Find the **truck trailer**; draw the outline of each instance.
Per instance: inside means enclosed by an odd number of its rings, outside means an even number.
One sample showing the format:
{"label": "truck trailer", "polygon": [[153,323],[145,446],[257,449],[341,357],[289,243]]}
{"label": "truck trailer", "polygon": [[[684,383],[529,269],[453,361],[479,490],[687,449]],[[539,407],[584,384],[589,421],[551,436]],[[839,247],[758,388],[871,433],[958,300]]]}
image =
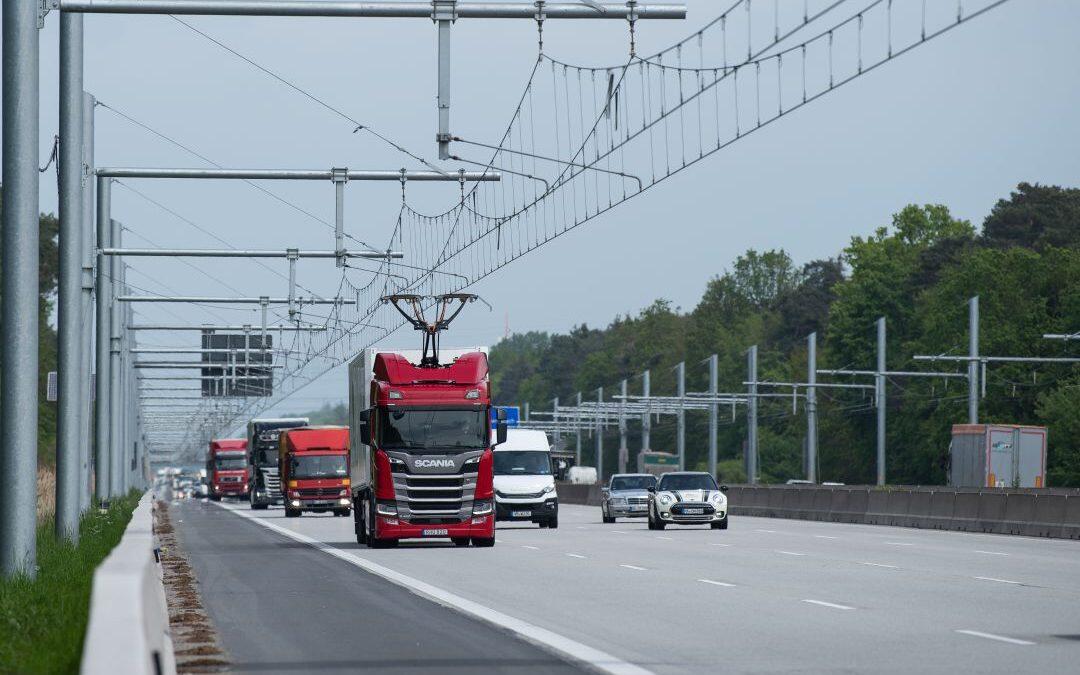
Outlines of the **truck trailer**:
{"label": "truck trailer", "polygon": [[[492,442],[489,419],[491,404],[486,347],[440,351],[434,359],[419,351],[365,349],[349,365],[349,383],[353,511],[357,542],[373,547],[395,546],[399,540],[417,538],[450,538],[457,546],[493,546],[495,525]],[[497,424],[496,441],[505,439],[506,427],[504,422]]]}
{"label": "truck trailer", "polygon": [[243,439],[218,439],[210,441],[206,461],[206,477],[208,497],[214,501],[220,501],[222,497],[247,497],[249,486],[249,476],[247,456],[247,441]]}
{"label": "truck trailer", "polygon": [[308,426],[309,422],[308,418],[279,418],[277,419],[253,419],[248,424],[248,455],[250,479],[249,496],[250,505],[253,510],[266,509],[269,505],[282,503],[282,496],[279,469],[279,434],[285,429]]}
{"label": "truck trailer", "polygon": [[280,475],[285,494],[285,517],[298,517],[305,511],[320,513],[331,511],[337,516],[348,516],[351,508],[349,468],[349,428],[340,426],[310,426],[287,429],[281,432],[279,443],[279,461]]}

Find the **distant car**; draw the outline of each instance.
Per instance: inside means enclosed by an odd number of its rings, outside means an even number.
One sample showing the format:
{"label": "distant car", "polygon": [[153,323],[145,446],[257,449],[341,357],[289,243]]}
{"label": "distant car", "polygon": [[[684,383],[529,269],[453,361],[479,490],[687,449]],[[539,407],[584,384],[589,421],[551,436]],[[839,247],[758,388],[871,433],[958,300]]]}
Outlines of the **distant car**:
{"label": "distant car", "polygon": [[648,507],[649,487],[656,487],[657,477],[651,474],[613,474],[609,480],[609,484],[604,489],[601,503],[602,519],[604,523],[614,523],[618,517],[646,517],[648,513]]}
{"label": "distant car", "polygon": [[655,488],[649,490],[648,526],[653,530],[662,530],[669,524],[709,524],[712,529],[728,529],[728,506],[726,497],[723,491],[727,488],[718,486],[713,476],[706,472],[670,472],[662,475]]}
{"label": "distant car", "polygon": [[787,485],[814,485],[813,481],[802,479],[788,479],[786,482]]}

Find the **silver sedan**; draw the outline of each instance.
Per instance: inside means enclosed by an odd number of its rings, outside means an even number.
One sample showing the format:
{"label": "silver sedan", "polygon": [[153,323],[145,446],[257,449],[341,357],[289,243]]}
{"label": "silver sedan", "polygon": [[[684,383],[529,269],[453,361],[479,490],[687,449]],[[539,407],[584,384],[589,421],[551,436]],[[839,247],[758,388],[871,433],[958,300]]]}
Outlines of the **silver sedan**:
{"label": "silver sedan", "polygon": [[610,479],[608,485],[602,488],[602,499],[601,503],[602,517],[604,523],[614,523],[618,517],[647,517],[649,489],[656,486],[656,477],[650,474],[613,474]]}

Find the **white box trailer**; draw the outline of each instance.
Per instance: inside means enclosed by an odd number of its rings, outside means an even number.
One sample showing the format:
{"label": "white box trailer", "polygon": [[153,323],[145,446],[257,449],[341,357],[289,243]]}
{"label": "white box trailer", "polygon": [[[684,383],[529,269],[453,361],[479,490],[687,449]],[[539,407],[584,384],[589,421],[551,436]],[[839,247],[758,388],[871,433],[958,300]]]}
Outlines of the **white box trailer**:
{"label": "white box trailer", "polygon": [[[397,353],[414,365],[419,364],[423,355],[419,349],[367,348],[363,350],[349,363],[348,374],[349,406],[349,417],[350,427],[353,431],[350,435],[351,481],[354,494],[361,488],[370,484],[370,447],[360,442],[358,413],[371,407],[370,395],[374,364],[376,355],[382,353]],[[441,363],[449,363],[466,353],[481,352],[487,355],[490,349],[484,346],[457,349],[440,348],[438,354]]]}
{"label": "white box trailer", "polygon": [[950,450],[949,484],[955,487],[1000,487],[1037,488],[1046,487],[1047,428],[1034,426],[987,424],[958,424],[953,426]]}

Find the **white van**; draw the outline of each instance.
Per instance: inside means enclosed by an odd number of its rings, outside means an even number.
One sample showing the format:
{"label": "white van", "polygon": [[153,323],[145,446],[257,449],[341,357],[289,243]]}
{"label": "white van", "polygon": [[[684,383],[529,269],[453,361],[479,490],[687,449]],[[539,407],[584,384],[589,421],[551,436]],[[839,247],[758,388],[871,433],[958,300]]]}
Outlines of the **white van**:
{"label": "white van", "polygon": [[541,527],[556,528],[558,524],[558,501],[550,454],[550,445],[545,431],[510,428],[507,432],[507,441],[494,447],[494,482],[497,520],[537,522]]}

